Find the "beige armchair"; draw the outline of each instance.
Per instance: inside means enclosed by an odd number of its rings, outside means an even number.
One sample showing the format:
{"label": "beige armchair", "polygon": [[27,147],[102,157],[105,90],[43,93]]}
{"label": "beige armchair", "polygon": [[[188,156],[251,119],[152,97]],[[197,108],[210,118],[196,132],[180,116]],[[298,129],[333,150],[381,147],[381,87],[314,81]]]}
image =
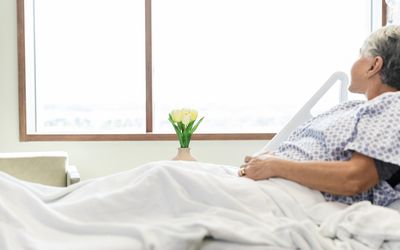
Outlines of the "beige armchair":
{"label": "beige armchair", "polygon": [[20,179],[27,181],[53,186],[64,187],[80,181],[80,175],[75,166],[69,165],[68,160],[68,154],[65,152],[60,152],[29,152],[7,153],[0,153],[0,170]]}

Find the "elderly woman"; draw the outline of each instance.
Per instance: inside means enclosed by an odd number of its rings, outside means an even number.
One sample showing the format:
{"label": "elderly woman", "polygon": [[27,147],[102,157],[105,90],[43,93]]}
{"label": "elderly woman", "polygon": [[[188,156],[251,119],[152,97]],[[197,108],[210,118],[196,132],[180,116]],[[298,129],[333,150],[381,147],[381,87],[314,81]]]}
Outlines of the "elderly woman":
{"label": "elderly woman", "polygon": [[367,101],[351,101],[338,105],[329,111],[314,118],[297,128],[276,152],[270,152],[258,157],[246,157],[244,162],[239,171],[239,175],[256,180],[278,177],[294,181],[308,187],[321,191],[327,201],[337,201],[349,204],[363,200],[368,200],[377,205],[387,206],[396,200],[400,199],[400,185],[396,186],[400,181],[400,47],[400,26],[386,26],[372,33],[365,42],[360,51],[360,57],[354,64],[351,70],[351,84],[349,88],[350,92],[365,94]]}

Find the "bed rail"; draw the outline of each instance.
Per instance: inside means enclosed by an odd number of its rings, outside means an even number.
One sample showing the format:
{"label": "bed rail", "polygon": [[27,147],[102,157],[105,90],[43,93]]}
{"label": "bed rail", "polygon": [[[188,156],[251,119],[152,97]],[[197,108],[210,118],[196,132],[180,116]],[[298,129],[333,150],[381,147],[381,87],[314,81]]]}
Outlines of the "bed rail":
{"label": "bed rail", "polygon": [[276,150],[282,141],[284,141],[296,127],[303,123],[312,118],[311,112],[310,111],[326,92],[336,83],[340,83],[339,103],[348,100],[347,92],[348,80],[347,75],[343,72],[334,72],[328,79],[304,105],[295,115],[284,127],[280,132],[275,135],[263,149],[255,154],[253,155],[256,156],[262,154],[266,152],[270,152]]}

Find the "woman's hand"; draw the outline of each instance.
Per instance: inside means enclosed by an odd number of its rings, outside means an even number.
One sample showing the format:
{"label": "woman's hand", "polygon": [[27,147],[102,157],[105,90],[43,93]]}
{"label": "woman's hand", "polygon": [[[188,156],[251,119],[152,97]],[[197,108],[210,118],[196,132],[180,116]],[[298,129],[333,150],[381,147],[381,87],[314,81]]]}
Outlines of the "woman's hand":
{"label": "woman's hand", "polygon": [[353,151],[352,157],[346,161],[298,161],[282,159],[271,155],[266,156],[261,159],[257,157],[245,157],[245,163],[241,167],[239,171],[239,176],[243,176],[255,180],[267,179],[273,177],[278,177],[293,181],[313,189],[337,195],[354,195],[368,190],[374,186],[379,182],[379,178],[375,164],[374,159]]}
{"label": "woman's hand", "polygon": [[275,176],[274,171],[273,171],[278,165],[282,163],[283,160],[273,156],[274,155],[264,155],[261,157],[256,157],[246,156],[244,160],[244,164],[242,165],[241,166],[239,172],[239,176],[241,176],[249,178],[255,180],[261,180],[270,178]]}

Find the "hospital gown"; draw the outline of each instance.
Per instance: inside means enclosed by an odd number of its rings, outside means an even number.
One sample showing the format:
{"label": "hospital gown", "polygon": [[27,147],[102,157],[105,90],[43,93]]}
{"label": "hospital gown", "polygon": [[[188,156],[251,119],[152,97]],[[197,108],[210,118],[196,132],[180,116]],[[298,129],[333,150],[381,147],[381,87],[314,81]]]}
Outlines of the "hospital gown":
{"label": "hospital gown", "polygon": [[[400,165],[400,92],[389,92],[381,95],[369,101],[351,101],[340,104],[329,111],[317,116],[300,126],[289,136],[288,140],[281,144],[275,154],[288,159],[303,161],[310,160],[345,161],[350,159],[354,151],[361,153],[382,162],[394,165]],[[384,179],[380,179],[379,183],[368,191],[352,196],[347,196],[333,195],[329,193],[323,193],[327,201],[337,201],[349,204],[359,201],[368,200],[377,205],[386,206],[400,198],[400,185],[393,187]],[[376,164],[377,169],[383,166],[381,164]],[[383,172],[378,169],[378,173]]]}

